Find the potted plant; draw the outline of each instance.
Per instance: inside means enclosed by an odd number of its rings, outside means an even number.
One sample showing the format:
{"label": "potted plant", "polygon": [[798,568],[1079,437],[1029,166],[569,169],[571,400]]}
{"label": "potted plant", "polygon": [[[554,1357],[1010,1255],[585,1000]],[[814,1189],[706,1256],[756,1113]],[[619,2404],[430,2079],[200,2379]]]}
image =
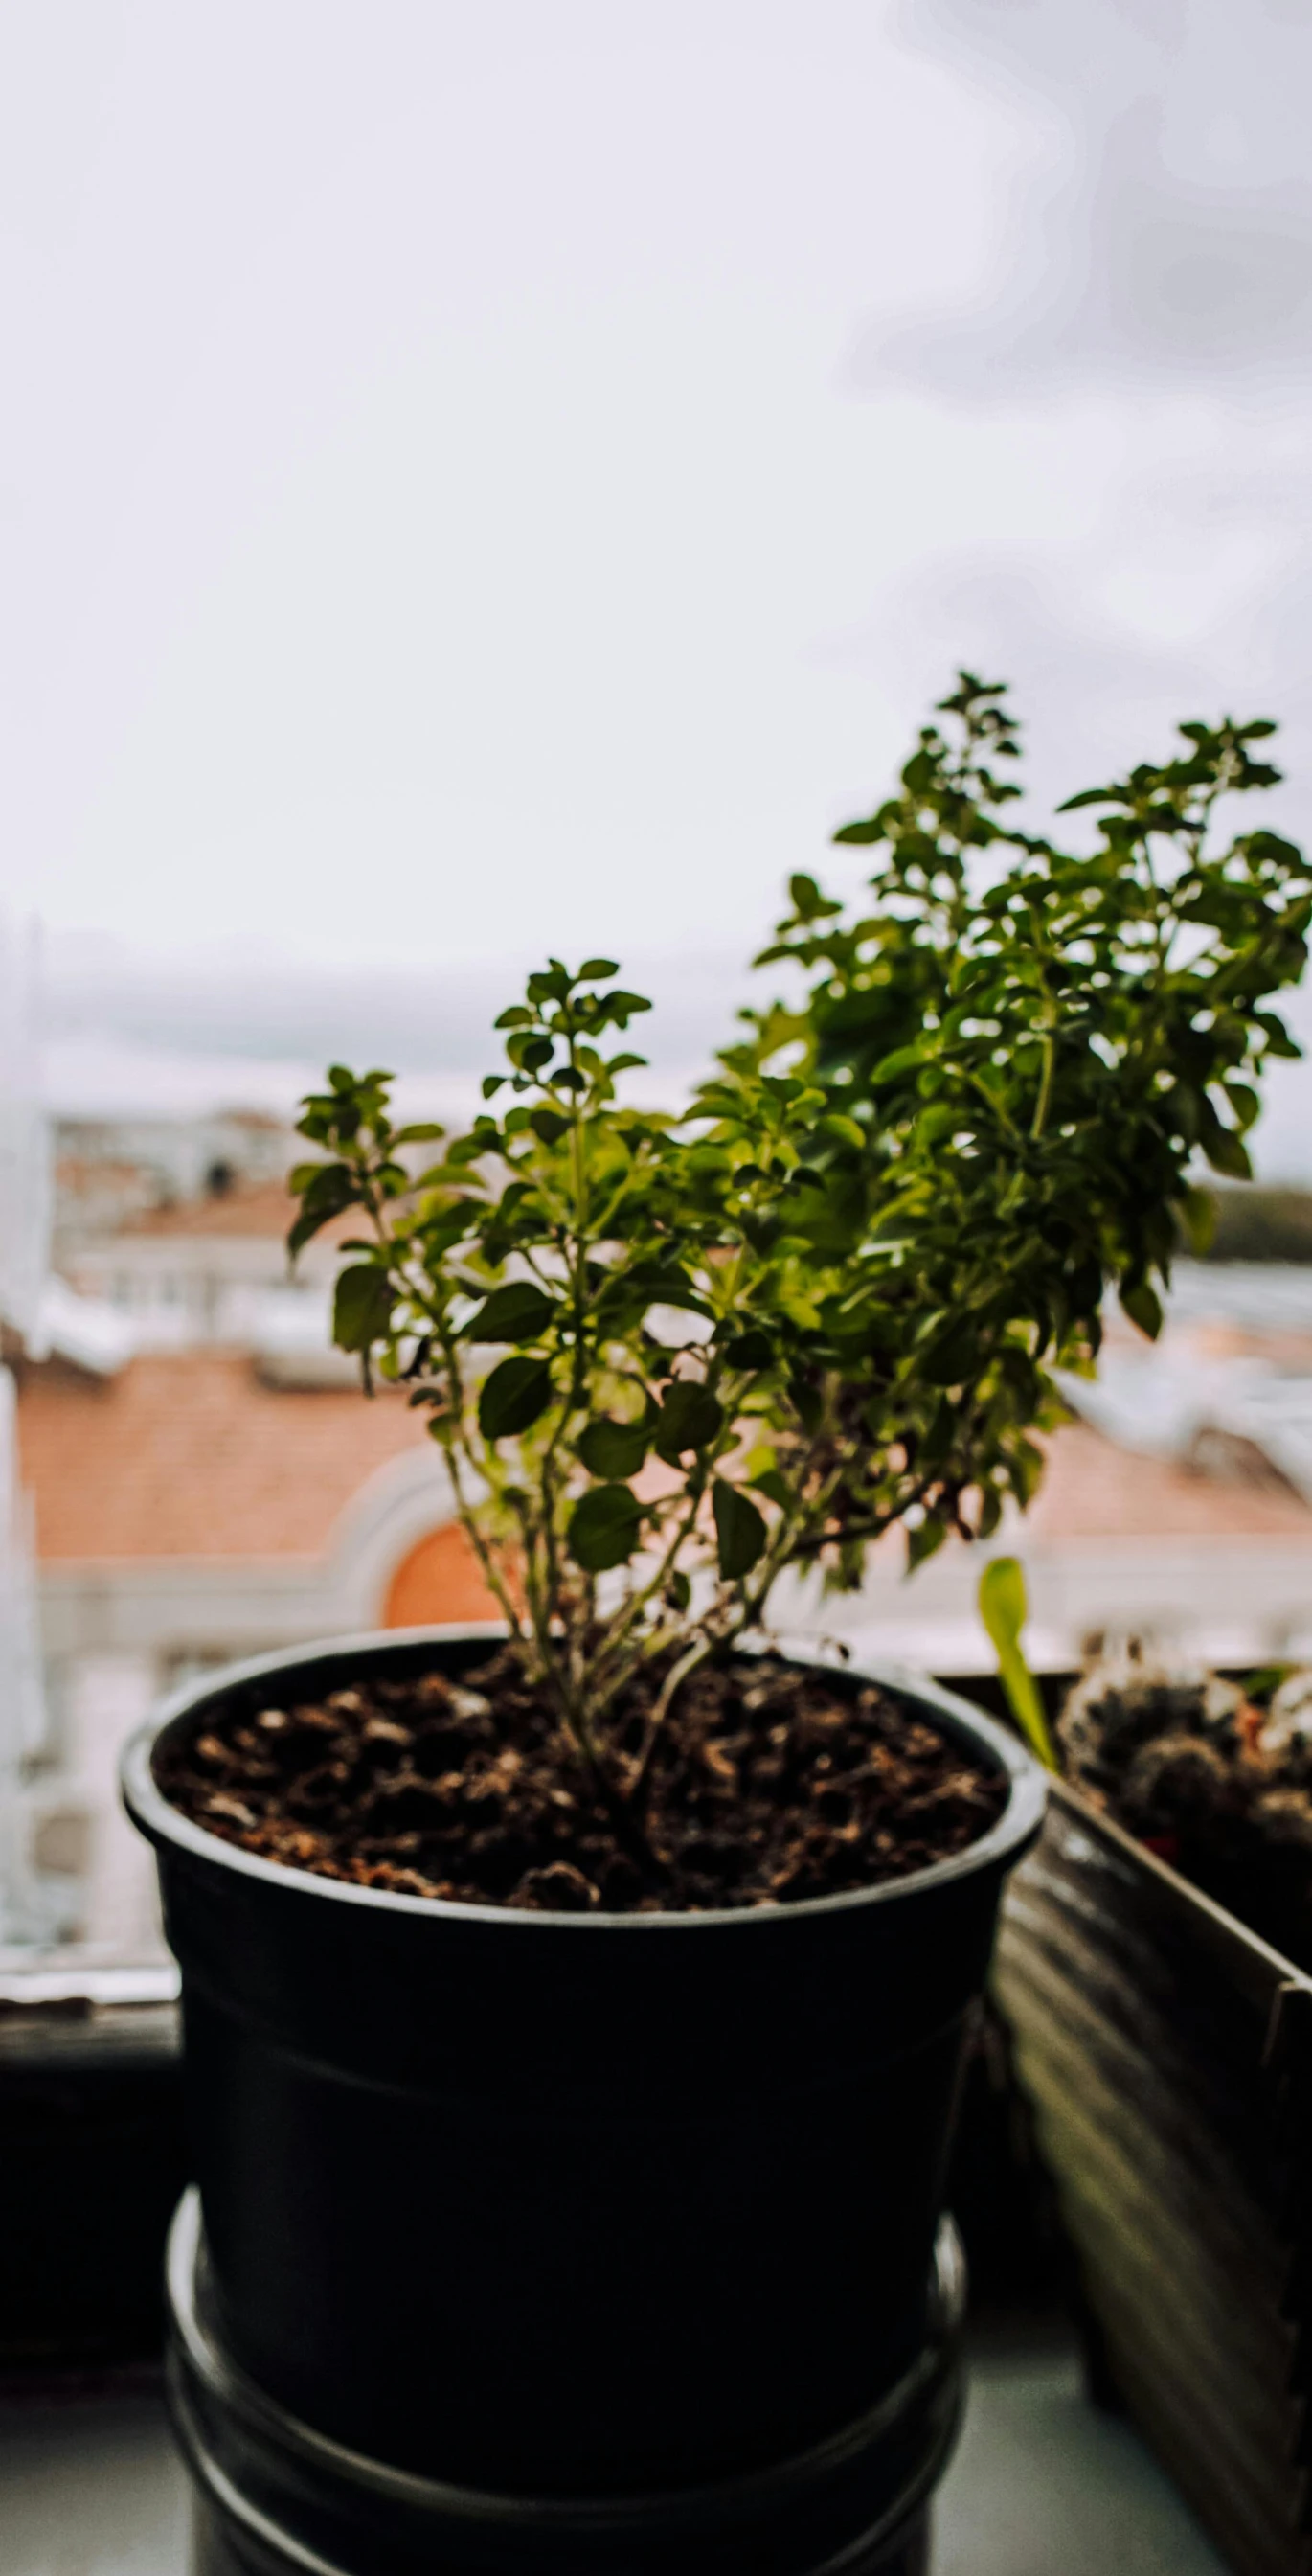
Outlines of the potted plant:
{"label": "potted plant", "polygon": [[841,1667],[743,1653],[781,1568],[834,1555],[850,1570],[865,1538],[958,1501],[872,1428],[884,1379],[864,1256],[860,1133],[800,1078],[726,1074],[677,1123],[618,1103],[627,1050],[604,1045],[641,1007],[599,959],[572,975],[553,963],[504,1018],[507,1064],[471,1132],[415,1173],[432,1133],[392,1126],[384,1077],[335,1071],[302,1123],[325,1157],[300,1169],[294,1248],[344,1206],[361,1212],[336,1288],[336,1338],[425,1411],[504,1628],[342,1644],[211,1679],[127,1755],[128,1803],[158,1847],[170,1936],[182,1965],[186,2058],[206,2242],[179,2235],[173,2264],[180,2416],[214,2524],[210,2551],[318,2546],[348,2565],[406,2564],[406,2513],[452,2566],[666,2564],[808,2568],[859,2546],[870,2567],[919,2565],[926,2498],[956,2416],[949,2332],[960,2283],[935,2231],[963,2031],[987,1961],[1002,1875],[1038,1827],[1042,1781],[1006,1733],[927,1686],[897,1697]]}
{"label": "potted plant", "polygon": [[[1281,1042],[1254,1003],[1289,972],[1299,926],[1274,923],[1247,980],[1184,995],[1149,949],[1132,852],[1080,863],[1002,829],[992,760],[1015,748],[996,690],[960,690],[961,750],[927,732],[892,805],[845,836],[888,844],[878,916],[851,925],[802,877],[779,949],[820,970],[807,1010],[762,1012],[677,1122],[624,1105],[625,1031],[644,1006],[605,959],[546,967],[503,1019],[506,1059],[470,1132],[415,1169],[440,1132],[393,1125],[386,1075],[335,1070],[306,1106],[293,1250],[346,1208],[361,1214],[336,1290],[335,1338],[425,1412],[503,1625],[270,1658],[186,1693],[125,1758],[128,1805],[158,1849],[170,1937],[179,1956],[204,2238],[192,2214],[174,2244],[178,2408],[208,2503],[209,2564],[502,2567],[908,2568],[923,2563],[925,2499],[950,2435],[952,2263],[934,2241],[964,2026],[986,1966],[1002,1876],[1037,1830],[1043,1784],[1016,1740],[944,1693],[751,1647],[785,1568],[857,1583],[868,1545],[901,1525],[914,1566],[951,1530],[987,1535],[1039,1475],[1033,1428],[1056,1416],[1050,1362],[1089,1364],[1106,1277],[1148,1329],[1178,1207],[1198,1219],[1183,1125],[1237,1158],[1207,1084],[1248,1119],[1238,1070]],[[1255,835],[1229,905],[1251,921],[1298,857]],[[1229,727],[1196,753],[1222,785],[1258,782],[1245,733]],[[1122,950],[1170,1004],[1136,1020]]]}

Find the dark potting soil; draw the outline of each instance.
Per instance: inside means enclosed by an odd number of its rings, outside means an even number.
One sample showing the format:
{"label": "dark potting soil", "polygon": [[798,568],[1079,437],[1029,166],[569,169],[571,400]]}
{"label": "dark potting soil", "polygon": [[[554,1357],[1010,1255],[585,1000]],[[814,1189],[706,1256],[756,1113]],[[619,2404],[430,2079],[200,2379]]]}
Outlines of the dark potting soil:
{"label": "dark potting soil", "polygon": [[[400,1682],[372,1678],[311,1703],[292,1696],[261,1706],[244,1694],[209,1711],[192,1737],[161,1746],[155,1772],[162,1794],[193,1821],[232,1844],[298,1870],[412,1895],[521,1908],[634,1912],[757,1906],[819,1897],[895,1879],[962,1850],[985,1833],[1006,1805],[1007,1781],[875,1686],[752,1656],[698,1671],[675,1696],[650,1765],[639,1827],[618,1800],[610,1803],[508,1651],[454,1681],[437,1672]],[[620,1756],[635,1755],[658,1676],[626,1703],[613,1741]]]}

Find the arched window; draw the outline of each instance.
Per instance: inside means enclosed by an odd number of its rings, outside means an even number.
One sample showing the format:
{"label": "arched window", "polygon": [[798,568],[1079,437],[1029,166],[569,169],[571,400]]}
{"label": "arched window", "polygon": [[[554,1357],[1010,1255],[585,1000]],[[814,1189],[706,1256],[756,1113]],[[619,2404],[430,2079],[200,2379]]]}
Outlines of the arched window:
{"label": "arched window", "polygon": [[450,1522],[425,1534],[402,1559],[392,1574],[384,1603],[384,1626],[395,1627],[501,1618],[500,1608],[487,1588],[467,1537],[458,1523]]}

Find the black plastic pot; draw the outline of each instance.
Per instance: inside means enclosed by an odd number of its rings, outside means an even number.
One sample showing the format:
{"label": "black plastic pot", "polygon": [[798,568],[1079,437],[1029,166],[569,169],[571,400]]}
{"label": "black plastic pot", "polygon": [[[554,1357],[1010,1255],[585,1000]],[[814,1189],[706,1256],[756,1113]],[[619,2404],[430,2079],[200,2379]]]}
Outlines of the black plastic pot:
{"label": "black plastic pot", "polygon": [[297,2422],[234,2368],[216,2333],[198,2197],[186,2194],[174,2223],[168,2261],[170,2403],[196,2491],[196,2576],[368,2576],[568,2576],[788,2576],[921,2576],[928,2565],[929,2499],[954,2438],[960,2407],[959,2333],[964,2309],[965,2266],[950,2219],[939,2224],[924,2346],[912,2368],[855,2424],[813,2449],[749,2476],[610,2499],[510,2497],[429,2480],[354,2453]]}
{"label": "black plastic pot", "polygon": [[1312,1979],[1064,1785],[1054,1791],[1041,1840],[1010,1888],[999,1941],[995,1991],[1013,2027],[1017,2072],[1033,2103],[1040,2149],[1053,2176],[1089,2322],[1095,2393],[1128,2407],[1238,2576],[1312,2576],[1309,2393],[1312,2377]]}
{"label": "black plastic pot", "polygon": [[[932,1685],[878,1674],[922,1714],[1010,1776],[1009,1804],[991,1832],[963,1854],[896,1884],[776,1910],[656,1916],[534,1914],[384,1894],[281,1868],[230,1847],[180,1816],[154,1787],[150,1729],[128,1747],[123,1774],[129,1811],[157,1848],[169,1936],[182,1968],[186,2079],[208,2254],[208,2317],[230,2365],[303,2425],[372,2460],[461,2487],[540,2497],[617,2496],[754,2474],[842,2434],[914,2366],[926,2343],[931,2266],[964,2032],[988,1962],[1003,1876],[1039,1830],[1043,1778],[1010,1734]],[[356,1641],[243,1666],[175,1698],[161,1722],[171,1732],[198,1728],[218,1701],[311,1698],[369,1675],[464,1669],[485,1655],[494,1630],[447,1629]]]}

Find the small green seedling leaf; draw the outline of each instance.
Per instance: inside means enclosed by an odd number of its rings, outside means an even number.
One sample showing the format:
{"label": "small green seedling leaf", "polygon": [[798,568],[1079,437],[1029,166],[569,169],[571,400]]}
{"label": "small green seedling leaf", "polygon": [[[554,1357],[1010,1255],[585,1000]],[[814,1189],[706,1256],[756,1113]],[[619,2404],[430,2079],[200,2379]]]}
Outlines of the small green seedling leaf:
{"label": "small green seedling leaf", "polygon": [[1038,1759],[1053,1773],[1060,1767],[1038,1687],[1025,1661],[1021,1642],[1028,1612],[1024,1571],[1015,1557],[994,1557],[983,1569],[978,1588],[978,1611],[998,1658],[1000,1677],[1018,1727]]}

